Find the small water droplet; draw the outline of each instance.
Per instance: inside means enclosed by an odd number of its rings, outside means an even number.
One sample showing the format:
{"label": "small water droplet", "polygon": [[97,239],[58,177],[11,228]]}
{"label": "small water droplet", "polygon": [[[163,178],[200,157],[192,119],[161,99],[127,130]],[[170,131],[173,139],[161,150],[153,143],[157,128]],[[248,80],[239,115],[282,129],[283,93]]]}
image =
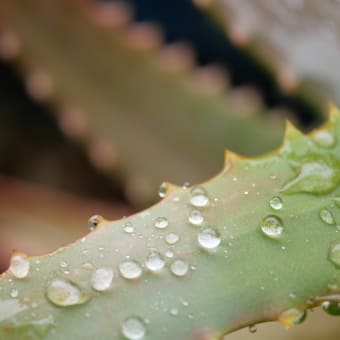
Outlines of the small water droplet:
{"label": "small water droplet", "polygon": [[68,266],[66,262],[64,261],[62,261],[59,263],[60,267],[65,268]]}
{"label": "small water droplet", "polygon": [[120,263],[119,268],[120,273],[124,279],[135,279],[139,278],[142,274],[142,269],[140,265],[137,261],[131,260],[125,260],[124,262]]}
{"label": "small water droplet", "polygon": [[291,299],[295,299],[297,296],[295,292],[291,292],[289,295],[289,296]]}
{"label": "small water droplet", "polygon": [[204,222],[204,218],[202,214],[199,210],[192,210],[189,214],[188,219],[189,223],[190,223],[196,226],[200,225]]}
{"label": "small water droplet", "polygon": [[287,328],[288,328],[294,325],[300,324],[306,319],[307,315],[307,310],[301,310],[294,308],[292,308],[285,311],[280,314],[278,320]]}
{"label": "small water droplet", "polygon": [[190,182],[184,182],[182,186],[183,189],[188,189],[190,186]]}
{"label": "small water droplet", "polygon": [[174,256],[174,252],[172,250],[168,249],[167,251],[166,249],[165,256],[169,258],[173,258]]}
{"label": "small water droplet", "polygon": [[145,323],[144,322],[141,318],[137,317],[130,317],[123,322],[121,331],[124,337],[130,340],[139,340],[144,338],[146,331]]}
{"label": "small water droplet", "polygon": [[207,193],[205,189],[201,187],[195,187],[191,190],[190,197],[190,204],[196,207],[203,207],[209,204],[209,199]]}
{"label": "small water droplet", "polygon": [[170,268],[171,272],[175,275],[181,277],[181,276],[185,276],[187,274],[189,267],[187,263],[183,260],[176,260],[171,264]]}
{"label": "small water droplet", "polygon": [[17,289],[13,288],[10,290],[10,295],[13,299],[14,298],[18,297],[19,293]]}
{"label": "small water droplet", "polygon": [[331,315],[338,316],[340,315],[340,303],[335,301],[327,301],[322,303],[322,307],[324,311]]}
{"label": "small water droplet", "polygon": [[90,217],[88,221],[88,227],[90,231],[92,231],[96,229],[96,228],[99,224],[101,222],[104,220],[102,216],[98,215],[94,215]]}
{"label": "small water droplet", "polygon": [[165,264],[164,260],[161,258],[160,254],[156,250],[152,250],[148,255],[145,262],[145,266],[151,271],[154,272],[158,272],[162,270]]}
{"label": "small water droplet", "polygon": [[277,196],[276,196],[272,198],[271,198],[269,202],[270,205],[272,209],[277,210],[281,210],[283,206],[283,204],[281,198]]}
{"label": "small water droplet", "polygon": [[125,223],[123,228],[124,232],[129,233],[133,233],[134,231],[134,227],[131,222],[127,222]]}
{"label": "small water droplet", "polygon": [[168,188],[168,186],[166,182],[164,182],[160,185],[158,193],[160,198],[164,198],[166,195]]}
{"label": "small water droplet", "polygon": [[54,304],[58,306],[69,306],[81,304],[89,300],[90,296],[91,295],[81,292],[80,288],[74,284],[68,281],[61,279],[53,279],[48,285],[46,293],[49,300]]}
{"label": "small water droplet", "polygon": [[314,141],[320,146],[323,147],[331,147],[334,145],[335,141],[334,137],[332,133],[328,131],[317,131],[313,136]]}
{"label": "small water droplet", "polygon": [[265,235],[271,238],[276,239],[280,238],[281,237],[283,232],[283,228],[281,220],[277,217],[273,215],[269,215],[263,219],[261,225],[261,229]]}
{"label": "small water droplet", "polygon": [[92,275],[91,280],[91,284],[93,288],[94,289],[98,291],[103,291],[108,290],[111,286],[114,274],[112,269],[108,267],[103,267],[95,270]]}
{"label": "small water droplet", "polygon": [[29,273],[30,267],[30,263],[26,255],[25,254],[17,253],[11,257],[10,265],[9,269],[10,271],[16,278],[21,279],[27,277]]}
{"label": "small water droplet", "polygon": [[200,246],[206,249],[214,249],[218,247],[220,245],[221,241],[221,237],[217,230],[209,227],[205,228],[200,231],[197,237],[198,242]]}
{"label": "small water droplet", "polygon": [[163,217],[158,217],[155,221],[154,226],[159,229],[163,229],[167,227],[169,223],[168,222],[167,218]]}
{"label": "small water droplet", "polygon": [[168,244],[172,245],[178,242],[179,238],[179,235],[175,233],[170,233],[166,235],[165,239]]}
{"label": "small water droplet", "polygon": [[329,210],[325,209],[321,209],[320,213],[320,217],[324,223],[332,225],[335,224],[335,220],[332,214]]}
{"label": "small water droplet", "polygon": [[332,243],[329,250],[328,256],[329,260],[339,268],[340,268],[340,241],[339,241]]}
{"label": "small water droplet", "polygon": [[256,333],[257,329],[256,325],[254,324],[251,325],[250,324],[248,328],[250,333]]}
{"label": "small water droplet", "polygon": [[338,281],[335,279],[331,279],[328,283],[328,289],[331,290],[337,290],[339,288]]}
{"label": "small water droplet", "polygon": [[178,314],[178,309],[176,308],[171,308],[169,312],[170,312],[170,315],[175,316],[179,315]]}

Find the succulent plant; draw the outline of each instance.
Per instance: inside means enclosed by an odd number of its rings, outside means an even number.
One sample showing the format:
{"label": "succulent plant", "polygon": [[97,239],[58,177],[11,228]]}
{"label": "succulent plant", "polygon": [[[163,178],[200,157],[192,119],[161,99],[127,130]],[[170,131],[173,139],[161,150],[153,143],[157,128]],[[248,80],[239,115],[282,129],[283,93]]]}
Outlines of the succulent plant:
{"label": "succulent plant", "polygon": [[168,183],[163,185],[162,201],[146,210],[121,220],[110,222],[97,214],[89,219],[90,233],[74,243],[42,257],[29,257],[19,252],[13,254],[10,267],[0,278],[0,338],[13,339],[62,339],[86,338],[169,339],[214,339],[239,328],[270,320],[278,320],[288,327],[303,322],[309,308],[321,305],[329,314],[338,315],[340,311],[340,239],[339,235],[340,203],[340,112],[332,105],[329,121],[321,128],[306,136],[287,123],[285,139],[277,150],[257,158],[245,158],[230,152],[226,153],[225,166],[217,176],[197,186],[180,188]]}
{"label": "succulent plant", "polygon": [[[94,164],[108,174],[125,179],[127,194],[137,202],[143,202],[151,197],[160,181],[166,178],[177,183],[200,181],[213,174],[223,161],[221,155],[227,146],[238,152],[249,155],[255,155],[277,146],[284,130],[280,120],[265,114],[266,110],[250,90],[243,89],[233,90],[227,89],[227,82],[220,69],[208,66],[200,68],[194,65],[190,50],[181,44],[172,46],[162,44],[159,30],[148,24],[134,24],[130,22],[130,14],[123,4],[111,3],[101,4],[88,1],[25,1],[1,1],[0,7],[1,29],[0,49],[3,57],[16,62],[16,66],[25,74],[27,87],[33,97],[54,105],[60,125],[65,133],[83,142]],[[148,151],[140,153],[139,146]]]}

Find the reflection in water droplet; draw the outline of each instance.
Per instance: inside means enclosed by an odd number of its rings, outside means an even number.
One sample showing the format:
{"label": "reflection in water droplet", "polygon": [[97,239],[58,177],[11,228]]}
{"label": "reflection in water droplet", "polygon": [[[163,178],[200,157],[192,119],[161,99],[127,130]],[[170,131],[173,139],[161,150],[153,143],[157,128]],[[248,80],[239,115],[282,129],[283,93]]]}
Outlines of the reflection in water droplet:
{"label": "reflection in water droplet", "polygon": [[113,278],[113,271],[111,268],[107,267],[101,267],[103,268],[99,268],[93,272],[91,279],[91,284],[93,288],[94,289],[98,291],[103,291],[108,290],[111,286]]}
{"label": "reflection in water droplet", "polygon": [[283,228],[281,220],[277,217],[273,215],[269,215],[262,220],[261,227],[262,232],[267,236],[274,239],[277,239],[281,237],[284,229]]}
{"label": "reflection in water droplet", "polygon": [[121,274],[123,278],[130,279],[135,279],[139,278],[142,274],[142,269],[140,265],[137,261],[131,260],[125,260],[124,262],[120,263],[119,268],[120,274]]}
{"label": "reflection in water droplet", "polygon": [[307,315],[307,310],[300,310],[295,308],[291,308],[281,313],[278,319],[286,328],[288,328],[294,325],[300,324],[306,319]]}
{"label": "reflection in water droplet", "polygon": [[203,207],[209,204],[209,199],[207,193],[205,189],[201,187],[195,187],[191,190],[190,197],[190,202],[193,206],[198,207]]}
{"label": "reflection in water droplet", "polygon": [[94,215],[90,217],[88,221],[88,227],[90,231],[92,231],[96,229],[96,228],[99,224],[101,222],[104,220],[102,216],[98,215]]}
{"label": "reflection in water droplet", "polygon": [[281,210],[283,206],[283,204],[281,198],[277,196],[276,196],[272,198],[271,198],[269,202],[272,209],[277,210]]}
{"label": "reflection in water droplet", "polygon": [[158,217],[155,221],[154,226],[159,229],[163,229],[167,227],[168,226],[168,222],[167,218],[163,217]]}
{"label": "reflection in water droplet", "polygon": [[206,249],[212,249],[216,248],[220,245],[221,241],[221,239],[220,235],[217,230],[209,227],[203,229],[198,233],[197,238],[198,242],[200,246]]}
{"label": "reflection in water droplet", "polygon": [[178,242],[179,238],[179,235],[175,233],[170,233],[166,235],[165,239],[168,244],[172,245]]}
{"label": "reflection in water droplet", "polygon": [[331,315],[338,316],[340,315],[340,303],[335,301],[327,301],[322,303],[322,307],[324,311]]}
{"label": "reflection in water droplet", "polygon": [[322,209],[320,212],[320,217],[324,223],[332,225],[335,224],[335,220],[332,214],[329,210],[325,209]]}
{"label": "reflection in water droplet", "polygon": [[160,185],[158,193],[160,198],[164,198],[166,195],[166,194],[168,187],[167,183],[164,182]]}
{"label": "reflection in water droplet", "polygon": [[339,241],[332,243],[329,250],[328,256],[329,260],[339,268],[340,268],[340,241]]}
{"label": "reflection in water droplet", "polygon": [[131,222],[127,222],[125,223],[123,228],[124,232],[129,233],[133,233],[134,231],[134,227]]}
{"label": "reflection in water droplet", "polygon": [[314,141],[322,147],[331,147],[334,145],[335,141],[334,137],[332,133],[328,131],[317,131],[313,136]]}
{"label": "reflection in water droplet", "polygon": [[145,266],[151,271],[154,272],[158,272],[162,270],[165,264],[165,263],[158,252],[156,250],[152,250],[148,255],[145,262]]}
{"label": "reflection in water droplet", "polygon": [[146,331],[145,324],[141,318],[137,317],[130,317],[123,322],[122,327],[122,333],[124,337],[130,340],[139,340],[144,338]]}
{"label": "reflection in water droplet", "polygon": [[68,281],[61,279],[54,279],[48,284],[46,293],[49,300],[54,304],[58,306],[69,306],[81,304],[89,300],[90,296],[91,295],[81,292],[80,288],[74,284]]}
{"label": "reflection in water droplet", "polygon": [[189,215],[188,219],[189,223],[190,223],[197,226],[197,225],[201,225],[204,221],[204,218],[202,214],[199,210],[192,210]]}
{"label": "reflection in water droplet", "polygon": [[26,277],[29,273],[30,267],[30,263],[26,255],[24,254],[16,254],[11,257],[11,258],[9,270],[16,278],[21,279]]}
{"label": "reflection in water droplet", "polygon": [[173,274],[177,276],[184,276],[187,274],[189,267],[187,263],[183,260],[176,260],[171,264],[170,269]]}

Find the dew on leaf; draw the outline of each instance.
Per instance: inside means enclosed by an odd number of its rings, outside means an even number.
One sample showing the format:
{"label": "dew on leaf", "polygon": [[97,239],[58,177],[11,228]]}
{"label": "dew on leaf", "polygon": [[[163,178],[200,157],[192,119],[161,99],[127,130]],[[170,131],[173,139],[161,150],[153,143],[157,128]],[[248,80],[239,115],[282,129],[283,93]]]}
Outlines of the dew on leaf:
{"label": "dew on leaf", "polygon": [[19,291],[17,289],[13,288],[10,290],[10,295],[13,299],[14,298],[18,297],[19,293]]}
{"label": "dew on leaf", "polygon": [[88,227],[90,231],[92,231],[96,229],[100,222],[102,222],[104,220],[102,216],[98,215],[94,215],[90,217],[88,221]]}
{"label": "dew on leaf", "polygon": [[170,233],[166,235],[165,239],[168,244],[172,245],[178,242],[179,238],[179,235],[176,233]]}
{"label": "dew on leaf", "polygon": [[196,207],[203,207],[209,204],[209,199],[207,193],[205,189],[201,187],[193,187],[190,194],[190,204]]}
{"label": "dew on leaf", "polygon": [[129,233],[133,233],[134,231],[134,227],[132,223],[130,222],[126,222],[123,227],[124,232]]}
{"label": "dew on leaf", "polygon": [[91,280],[91,284],[93,288],[94,289],[98,291],[103,291],[108,290],[111,286],[114,274],[112,269],[108,267],[103,267],[95,270],[92,275]]}
{"label": "dew on leaf", "polygon": [[262,220],[261,225],[261,229],[264,234],[270,238],[277,239],[278,239],[282,236],[284,228],[283,227],[282,222],[278,217],[273,215],[269,215]]}
{"label": "dew on leaf", "polygon": [[158,194],[160,198],[164,198],[166,195],[168,188],[168,186],[166,182],[163,182],[160,186],[158,192]]}
{"label": "dew on leaf", "polygon": [[167,218],[163,217],[159,217],[155,220],[154,225],[155,227],[159,229],[165,229],[168,225],[169,224]]}
{"label": "dew on leaf", "polygon": [[314,141],[320,146],[323,147],[331,147],[334,145],[335,141],[333,134],[331,132],[327,131],[319,130],[321,131],[317,131],[313,136]]}
{"label": "dew on leaf", "polygon": [[331,225],[335,224],[335,220],[332,214],[329,210],[325,209],[321,209],[320,212],[320,217],[324,223]]}
{"label": "dew on leaf", "polygon": [[133,260],[126,260],[119,264],[119,271],[123,278],[128,279],[135,279],[139,278],[142,274],[142,268],[138,262]]}
{"label": "dew on leaf", "polygon": [[162,270],[165,264],[164,260],[161,258],[160,253],[155,250],[151,250],[146,259],[145,264],[146,268],[153,272],[158,272]]}
{"label": "dew on leaf", "polygon": [[165,251],[165,256],[169,258],[173,258],[174,256],[174,252],[171,250],[169,249]]}
{"label": "dew on leaf", "polygon": [[292,308],[283,312],[279,315],[278,320],[287,328],[289,328],[294,325],[300,324],[306,319],[307,315],[307,310],[301,310],[296,308]]}
{"label": "dew on leaf", "polygon": [[208,227],[203,229],[198,233],[197,238],[198,242],[200,246],[206,249],[214,249],[218,247],[220,245],[221,241],[221,237],[218,231],[212,228]]}
{"label": "dew on leaf", "polygon": [[256,325],[254,324],[251,325],[250,324],[248,328],[250,333],[256,333],[257,329]]}
{"label": "dew on leaf", "polygon": [[126,339],[133,340],[139,340],[144,338],[146,331],[145,323],[144,322],[141,318],[137,317],[130,317],[123,322],[121,329],[123,335]]}
{"label": "dew on leaf", "polygon": [[11,257],[9,270],[16,278],[21,279],[27,277],[29,273],[30,267],[30,263],[26,255],[25,254],[17,253]]}
{"label": "dew on leaf", "polygon": [[329,249],[328,256],[328,258],[333,264],[339,268],[340,268],[340,241],[338,241],[333,243],[332,243]]}
{"label": "dew on leaf", "polygon": [[283,204],[281,198],[277,196],[276,196],[272,198],[271,198],[269,202],[271,208],[275,210],[281,210],[283,206]]}
{"label": "dew on leaf", "polygon": [[322,307],[324,311],[331,315],[338,316],[340,315],[340,303],[336,301],[326,301],[322,303]]}
{"label": "dew on leaf", "polygon": [[187,274],[189,267],[188,263],[183,260],[176,260],[170,265],[170,269],[172,273],[176,276],[180,276],[178,277],[184,276]]}
{"label": "dew on leaf", "polygon": [[204,222],[204,218],[202,214],[199,210],[192,210],[189,214],[188,219],[189,223],[190,223],[197,226],[200,225]]}
{"label": "dew on leaf", "polygon": [[63,279],[55,279],[48,283],[46,292],[47,298],[54,304],[58,306],[69,306],[76,305],[84,303],[90,299],[90,295],[81,291],[79,287],[72,283]]}
{"label": "dew on leaf", "polygon": [[169,312],[171,316],[172,315],[173,316],[177,316],[178,314],[178,309],[176,308],[171,308]]}

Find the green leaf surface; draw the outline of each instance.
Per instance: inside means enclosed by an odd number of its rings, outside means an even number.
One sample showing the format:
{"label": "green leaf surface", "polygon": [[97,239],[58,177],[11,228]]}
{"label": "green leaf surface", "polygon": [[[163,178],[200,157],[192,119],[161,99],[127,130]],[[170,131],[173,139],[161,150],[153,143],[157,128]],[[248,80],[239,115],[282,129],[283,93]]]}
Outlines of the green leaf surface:
{"label": "green leaf surface", "polygon": [[326,301],[338,302],[340,289],[340,236],[339,232],[340,214],[339,201],[340,115],[333,107],[329,122],[322,128],[307,136],[288,125],[284,142],[278,150],[258,158],[248,159],[227,152],[225,167],[221,173],[207,182],[192,188],[179,188],[168,184],[165,198],[153,207],[122,220],[110,222],[96,215],[89,220],[89,226],[93,231],[75,243],[46,256],[27,258],[21,254],[13,254],[11,268],[0,277],[0,339],[125,339],[212,339],[242,327],[260,322],[278,319],[287,327],[304,320],[306,308],[319,305]]}

